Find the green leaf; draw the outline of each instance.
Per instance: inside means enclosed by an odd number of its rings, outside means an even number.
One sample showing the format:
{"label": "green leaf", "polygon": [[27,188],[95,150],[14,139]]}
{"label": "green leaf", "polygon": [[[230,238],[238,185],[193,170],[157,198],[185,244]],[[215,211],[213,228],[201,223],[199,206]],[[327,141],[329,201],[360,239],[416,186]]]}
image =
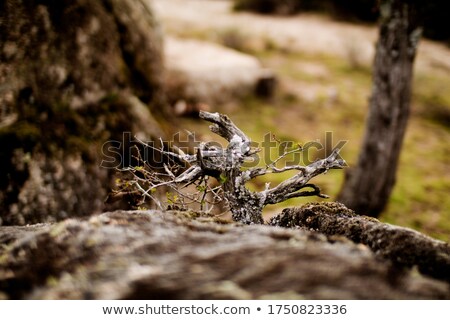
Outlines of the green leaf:
{"label": "green leaf", "polygon": [[227,178],[225,174],[221,173],[219,177],[219,180],[220,184],[223,184],[227,182]]}

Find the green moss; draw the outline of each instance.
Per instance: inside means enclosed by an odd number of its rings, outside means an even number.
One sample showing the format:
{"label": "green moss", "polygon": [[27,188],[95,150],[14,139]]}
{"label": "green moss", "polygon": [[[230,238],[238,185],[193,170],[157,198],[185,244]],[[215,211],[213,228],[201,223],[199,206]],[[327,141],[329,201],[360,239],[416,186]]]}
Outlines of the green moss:
{"label": "green moss", "polygon": [[1,255],[0,256],[0,266],[5,264],[8,260],[8,255],[9,254],[5,253]]}
{"label": "green moss", "polygon": [[40,128],[36,124],[30,123],[24,121],[20,121],[15,123],[10,126],[6,127],[0,129],[0,143],[2,146],[0,153],[3,158],[3,155],[10,154],[12,148],[16,148],[19,146],[28,151],[32,150],[35,145],[37,144],[40,139]]}
{"label": "green moss", "polygon": [[60,280],[56,277],[54,276],[50,276],[48,277],[47,277],[46,281],[46,285],[50,287],[56,287],[58,285],[59,281]]}
{"label": "green moss", "polygon": [[206,213],[193,210],[172,210],[170,211],[173,215],[190,220],[194,220],[200,218],[213,218],[213,216],[209,214]]}
{"label": "green moss", "polygon": [[61,223],[57,224],[53,227],[52,228],[49,233],[52,238],[56,238],[65,233],[66,232],[67,232],[66,224],[64,223]]}

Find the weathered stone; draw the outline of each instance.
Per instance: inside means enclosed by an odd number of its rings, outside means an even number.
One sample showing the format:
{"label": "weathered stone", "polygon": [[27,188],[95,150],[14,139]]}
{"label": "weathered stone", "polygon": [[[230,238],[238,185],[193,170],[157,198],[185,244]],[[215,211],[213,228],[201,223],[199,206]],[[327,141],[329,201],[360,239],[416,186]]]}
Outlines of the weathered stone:
{"label": "weathered stone", "polygon": [[259,94],[266,97],[271,96],[274,90],[275,76],[270,70],[262,67],[260,63],[255,57],[215,44],[203,41],[172,38],[167,38],[165,42],[165,56],[167,64],[167,86],[170,94],[169,98],[175,103],[179,100],[184,100],[202,102],[213,104],[226,102],[250,94]]}
{"label": "weathered stone", "polygon": [[70,216],[79,216],[101,211],[106,194],[111,186],[113,171],[99,167],[103,156],[103,144],[110,140],[122,141],[122,132],[130,132],[149,139],[153,136],[160,137],[163,133],[156,119],[162,110],[162,44],[159,30],[147,1],[133,0],[108,0],[91,2],[86,0],[30,1],[7,0],[0,2],[0,145],[0,224],[11,225],[60,220]]}
{"label": "weathered stone", "polygon": [[261,225],[243,225],[225,222],[211,216],[204,216],[192,212],[128,211],[117,211],[94,216],[87,220],[69,219],[56,224],[45,224],[22,227],[0,227],[0,294],[9,298],[58,299],[243,299],[258,298],[355,299],[359,298],[374,299],[449,299],[450,295],[448,283],[425,277],[414,271],[396,267],[389,260],[379,259],[367,246],[353,243],[345,238],[330,240],[321,234],[300,229],[291,229]]}

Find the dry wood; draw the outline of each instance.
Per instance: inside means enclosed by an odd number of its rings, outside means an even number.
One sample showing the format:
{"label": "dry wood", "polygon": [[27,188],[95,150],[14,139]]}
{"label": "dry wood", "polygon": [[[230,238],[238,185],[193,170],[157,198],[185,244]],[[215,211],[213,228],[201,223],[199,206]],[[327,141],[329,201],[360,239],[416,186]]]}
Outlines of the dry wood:
{"label": "dry wood", "polygon": [[[157,201],[151,194],[154,189],[162,186],[171,188],[181,197],[182,201],[189,199],[203,204],[206,198],[205,193],[214,193],[214,198],[224,199],[229,207],[234,220],[247,224],[263,224],[262,211],[266,205],[279,203],[291,198],[309,196],[328,197],[322,194],[319,187],[308,182],[314,177],[331,169],[341,169],[346,164],[339,156],[339,149],[335,149],[327,158],[316,161],[306,166],[294,165],[278,168],[274,164],[292,152],[287,150],[278,159],[262,168],[258,167],[247,169],[243,168],[245,160],[261,150],[250,147],[252,143],[249,137],[236,126],[226,115],[201,111],[199,117],[211,123],[210,130],[228,141],[228,145],[223,148],[215,144],[204,142],[200,143],[195,155],[178,154],[161,148],[157,150],[166,156],[174,158],[187,165],[188,169],[178,175],[179,167],[175,163],[165,164],[166,171],[163,175],[156,173],[150,166],[126,169],[134,174],[134,181],[130,182],[145,196]],[[292,177],[272,188],[267,183],[265,190],[257,192],[250,191],[246,186],[247,182],[255,177],[271,173],[285,172],[290,170],[297,171]],[[192,184],[196,185],[199,192],[192,194],[183,193],[182,187]],[[221,184],[215,189],[211,189],[207,183],[209,176],[214,178]],[[296,151],[301,150],[300,146]]]}

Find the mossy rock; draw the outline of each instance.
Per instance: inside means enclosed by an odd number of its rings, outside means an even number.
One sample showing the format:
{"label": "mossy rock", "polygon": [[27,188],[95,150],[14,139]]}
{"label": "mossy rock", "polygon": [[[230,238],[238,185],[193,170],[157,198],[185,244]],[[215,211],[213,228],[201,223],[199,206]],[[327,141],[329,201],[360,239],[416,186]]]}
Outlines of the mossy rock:
{"label": "mossy rock", "polygon": [[[225,224],[214,222],[211,216],[177,211],[164,212],[154,211],[115,211],[84,219],[70,219],[54,224],[42,224],[22,227],[14,226],[0,228],[0,240],[7,245],[0,249],[0,296],[11,299],[448,299],[450,295],[448,282],[425,277],[413,270],[393,266],[390,260],[381,259],[366,246],[343,239],[329,239],[322,234],[300,228],[293,229],[262,225]],[[325,207],[313,209],[314,204],[303,209],[320,215]]]}
{"label": "mossy rock", "polygon": [[[100,167],[103,144],[110,140],[122,141],[123,131],[149,138],[163,136],[165,109],[162,86],[162,40],[158,25],[149,6],[142,10],[142,2],[110,0],[97,2],[63,0],[56,3],[44,0],[29,2],[12,0],[0,3],[0,23],[2,30],[0,37],[0,142],[2,146],[0,153],[0,225],[23,224],[58,220],[71,216],[87,215],[102,210],[104,206],[103,202],[110,187],[114,171]],[[20,30],[31,30],[25,33]]]}

